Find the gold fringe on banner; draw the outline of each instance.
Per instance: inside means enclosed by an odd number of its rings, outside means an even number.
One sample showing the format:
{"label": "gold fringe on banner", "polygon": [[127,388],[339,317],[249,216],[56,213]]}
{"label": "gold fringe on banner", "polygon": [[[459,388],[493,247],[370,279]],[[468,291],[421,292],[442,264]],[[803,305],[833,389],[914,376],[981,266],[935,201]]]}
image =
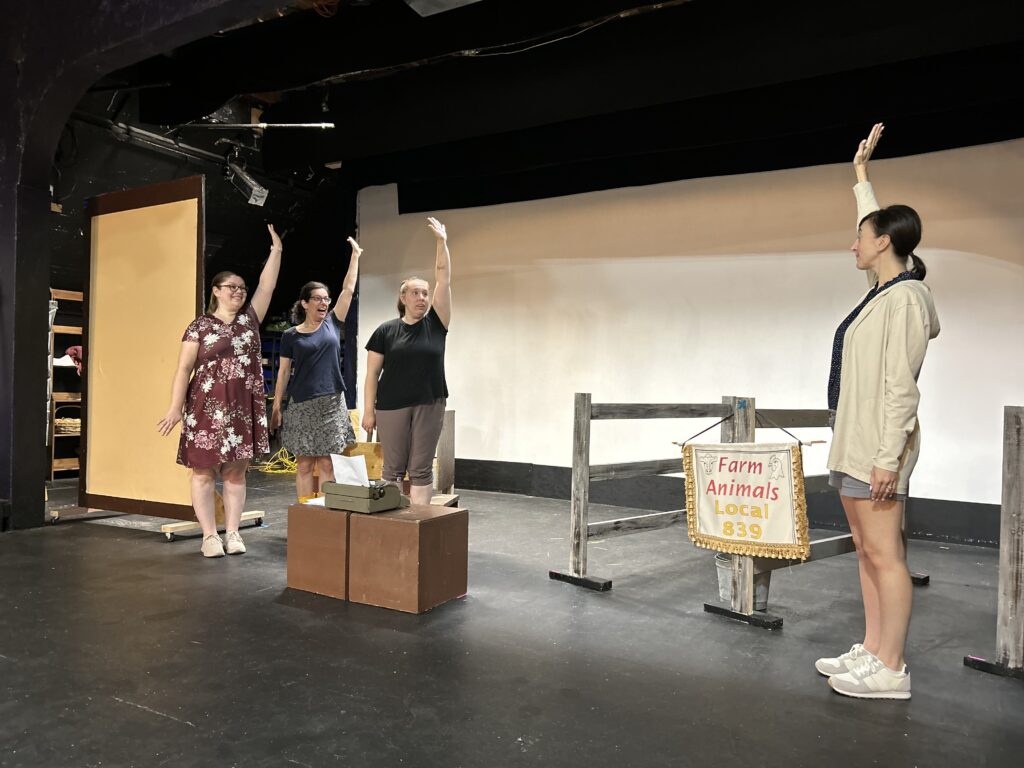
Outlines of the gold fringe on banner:
{"label": "gold fringe on banner", "polygon": [[[810,547],[804,477],[801,446],[795,443],[789,449],[793,486],[796,544],[762,543],[721,538],[700,532],[697,511],[695,479],[693,445],[686,445],[683,449],[683,469],[686,476],[685,489],[688,533],[691,540],[696,546],[724,553],[755,557],[805,560],[810,554]],[[722,451],[736,451],[736,444],[721,444]]]}

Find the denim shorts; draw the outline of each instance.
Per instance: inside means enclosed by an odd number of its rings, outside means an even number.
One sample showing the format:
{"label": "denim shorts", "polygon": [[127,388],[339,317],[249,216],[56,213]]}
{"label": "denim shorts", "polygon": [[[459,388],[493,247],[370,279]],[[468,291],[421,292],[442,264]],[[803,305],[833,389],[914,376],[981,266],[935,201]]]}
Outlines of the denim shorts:
{"label": "denim shorts", "polygon": [[[863,499],[871,499],[871,490],[869,484],[863,482],[845,473],[831,470],[829,476],[829,485],[834,488],[838,489],[841,495],[852,498]],[[907,495],[903,493],[897,493],[891,498],[896,501],[906,501]]]}

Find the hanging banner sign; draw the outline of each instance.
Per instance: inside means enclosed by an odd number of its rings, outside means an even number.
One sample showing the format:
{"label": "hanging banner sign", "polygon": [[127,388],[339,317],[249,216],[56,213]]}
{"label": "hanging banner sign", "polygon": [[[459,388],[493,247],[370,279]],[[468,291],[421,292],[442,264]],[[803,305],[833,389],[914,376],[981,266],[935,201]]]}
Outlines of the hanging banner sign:
{"label": "hanging banner sign", "polygon": [[810,552],[802,457],[799,445],[795,443],[779,444],[736,443],[724,444],[686,445],[683,450],[688,530],[691,540],[698,546],[722,552],[747,556],[806,560]]}

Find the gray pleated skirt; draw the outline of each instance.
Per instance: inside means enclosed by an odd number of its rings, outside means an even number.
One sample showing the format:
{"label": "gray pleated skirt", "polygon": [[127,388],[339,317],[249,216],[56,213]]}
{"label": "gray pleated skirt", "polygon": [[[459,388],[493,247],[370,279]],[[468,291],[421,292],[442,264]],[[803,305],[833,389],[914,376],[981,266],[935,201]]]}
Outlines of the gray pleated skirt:
{"label": "gray pleated skirt", "polygon": [[295,456],[325,456],[332,453],[339,454],[348,446],[356,442],[344,395],[340,393],[323,396],[300,402],[289,401],[283,412],[282,445]]}

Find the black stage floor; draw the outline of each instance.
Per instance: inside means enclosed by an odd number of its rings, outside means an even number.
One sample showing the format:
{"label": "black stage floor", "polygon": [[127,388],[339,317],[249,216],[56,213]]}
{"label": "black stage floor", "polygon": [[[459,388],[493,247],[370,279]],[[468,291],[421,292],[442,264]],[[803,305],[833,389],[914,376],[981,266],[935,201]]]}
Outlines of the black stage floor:
{"label": "black stage floor", "polygon": [[[0,766],[446,766],[911,766],[1020,766],[1024,747],[1024,684],[963,668],[966,653],[990,656],[994,648],[998,552],[991,549],[913,541],[912,566],[931,575],[931,586],[916,588],[908,657],[915,691],[911,702],[862,702],[835,696],[811,666],[815,656],[843,651],[859,637],[855,559],[850,555],[775,573],[770,610],[786,619],[784,630],[773,633],[705,614],[701,607],[717,590],[712,554],[692,547],[682,526],[591,544],[591,573],[615,579],[613,591],[599,594],[549,580],[547,570],[567,565],[568,503],[471,491],[461,496],[470,513],[470,595],[421,616],[400,614],[285,589],[285,507],[291,494],[291,478],[251,475],[249,509],[266,508],[268,526],[245,533],[249,555],[204,561],[195,538],[168,543],[157,533],[127,526],[132,520],[76,521],[0,536]],[[623,509],[597,508],[593,518],[621,516]],[[66,503],[70,492],[57,488],[50,503]]]}

